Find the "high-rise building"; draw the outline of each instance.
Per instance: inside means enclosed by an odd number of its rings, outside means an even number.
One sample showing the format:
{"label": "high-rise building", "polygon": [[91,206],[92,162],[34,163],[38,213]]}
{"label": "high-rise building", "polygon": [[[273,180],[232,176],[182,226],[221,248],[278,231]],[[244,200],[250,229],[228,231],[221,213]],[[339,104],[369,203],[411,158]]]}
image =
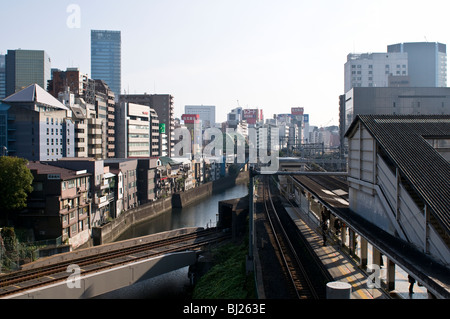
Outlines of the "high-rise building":
{"label": "high-rise building", "polygon": [[5,98],[6,96],[6,80],[5,55],[0,55],[0,100]]}
{"label": "high-rise building", "polygon": [[159,157],[159,122],[155,111],[146,105],[141,105],[124,102],[120,102],[116,108],[117,115],[116,124],[116,150],[117,158],[142,158]]}
{"label": "high-rise building", "polygon": [[216,120],[216,107],[214,106],[206,106],[200,105],[202,106],[185,106],[185,114],[190,114],[194,115],[198,114],[202,123],[203,128],[210,128],[214,127]]}
{"label": "high-rise building", "polygon": [[91,30],[91,77],[95,80],[101,80],[105,81],[114,93],[116,98],[120,95],[121,91],[121,31],[113,31]]}
{"label": "high-rise building", "polygon": [[347,56],[347,61],[345,64],[345,92],[347,92],[354,87],[388,87],[391,79],[391,83],[396,78],[400,77],[407,82],[401,86],[403,86],[408,83],[408,54],[404,52],[394,53],[372,53],[356,54],[352,53]]}
{"label": "high-rise building", "polygon": [[121,95],[118,102],[125,102],[148,106],[155,111],[158,117],[160,125],[160,138],[161,156],[166,156],[170,157],[174,156],[175,138],[175,122],[173,96],[166,94],[153,95],[145,94],[139,94],[135,95]]}
{"label": "high-rise building", "polygon": [[32,84],[36,84],[43,88],[47,88],[48,81],[51,79],[51,59],[45,51],[27,50],[8,50],[6,57],[6,97],[7,97],[27,87]]}
{"label": "high-rise building", "polygon": [[115,94],[103,80],[95,80],[95,102],[97,113],[98,118],[103,120],[104,123],[102,127],[103,129],[103,137],[105,146],[103,150],[103,158],[115,158]]}
{"label": "high-rise building", "polygon": [[387,48],[388,54],[397,53],[407,53],[408,57],[408,68],[411,87],[447,87],[447,60],[446,45],[438,42],[416,42],[412,43],[401,43],[390,45]]}

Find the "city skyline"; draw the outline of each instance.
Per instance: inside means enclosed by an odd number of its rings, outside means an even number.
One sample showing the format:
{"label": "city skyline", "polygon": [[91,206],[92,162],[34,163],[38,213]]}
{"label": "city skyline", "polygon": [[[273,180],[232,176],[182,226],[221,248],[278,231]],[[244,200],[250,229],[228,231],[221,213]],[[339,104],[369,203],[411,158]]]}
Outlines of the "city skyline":
{"label": "city skyline", "polygon": [[[4,33],[0,53],[5,54],[7,50],[24,49],[46,51],[52,60],[52,68],[79,67],[81,72],[90,74],[90,30],[117,30],[122,32],[122,91],[129,93],[169,94],[174,96],[175,115],[180,118],[186,105],[217,105],[217,122],[226,121],[226,114],[236,107],[263,109],[266,119],[277,113],[288,113],[292,107],[305,107],[305,113],[310,114],[312,124],[319,126],[339,125],[339,95],[344,93],[344,64],[349,53],[384,52],[387,45],[403,42],[433,42],[450,43],[446,34],[444,10],[436,10],[440,5],[440,1],[431,1],[427,7],[415,6],[415,2],[398,1],[394,3],[383,1],[375,3],[352,1],[324,1],[301,3],[294,1],[275,2],[271,1],[220,2],[190,1],[135,1],[126,6],[113,3],[79,1],[75,2],[43,0],[38,3],[27,1],[13,2],[4,7],[4,16],[0,25],[5,30],[18,30]],[[13,27],[18,14],[22,16],[20,29]],[[35,23],[36,12],[40,15],[39,24]]]}

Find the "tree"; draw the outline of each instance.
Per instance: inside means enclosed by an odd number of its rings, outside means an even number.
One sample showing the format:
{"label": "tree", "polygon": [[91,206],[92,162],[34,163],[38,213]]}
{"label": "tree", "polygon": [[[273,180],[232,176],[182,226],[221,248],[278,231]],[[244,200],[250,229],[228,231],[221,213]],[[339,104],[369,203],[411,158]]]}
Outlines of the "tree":
{"label": "tree", "polygon": [[28,161],[21,158],[2,156],[4,157],[0,157],[0,219],[4,218],[8,221],[8,214],[26,207],[28,194],[32,192],[33,188],[32,189],[33,176],[31,172],[27,167]]}

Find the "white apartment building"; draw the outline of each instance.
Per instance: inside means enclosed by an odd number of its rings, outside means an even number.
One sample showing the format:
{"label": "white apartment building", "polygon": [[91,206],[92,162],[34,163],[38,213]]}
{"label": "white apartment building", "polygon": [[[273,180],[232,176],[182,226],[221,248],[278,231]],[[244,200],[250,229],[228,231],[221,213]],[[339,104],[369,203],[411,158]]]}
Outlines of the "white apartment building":
{"label": "white apartment building", "polygon": [[147,158],[151,157],[152,148],[150,143],[151,139],[151,134],[152,130],[151,121],[152,112],[149,106],[134,104],[133,103],[121,102],[116,110],[116,154],[117,158]]}
{"label": "white apartment building", "polygon": [[[397,85],[393,84],[393,86],[409,86],[408,71],[408,53],[404,52],[392,52],[390,53],[357,53],[348,54],[346,63],[345,64],[345,92],[346,92],[355,87],[388,87],[390,80],[397,83]],[[399,80],[398,77],[404,77]]]}

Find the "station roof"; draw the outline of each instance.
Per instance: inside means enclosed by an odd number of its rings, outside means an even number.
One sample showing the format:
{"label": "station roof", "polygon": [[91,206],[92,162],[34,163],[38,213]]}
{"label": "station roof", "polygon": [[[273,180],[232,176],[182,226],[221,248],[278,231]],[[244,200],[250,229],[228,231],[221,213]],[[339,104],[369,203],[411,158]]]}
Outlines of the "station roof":
{"label": "station roof", "polygon": [[450,164],[426,139],[450,139],[450,115],[358,115],[345,135],[351,139],[359,122],[364,125],[395,166],[399,169],[402,176],[420,197],[448,234],[450,233]]}

